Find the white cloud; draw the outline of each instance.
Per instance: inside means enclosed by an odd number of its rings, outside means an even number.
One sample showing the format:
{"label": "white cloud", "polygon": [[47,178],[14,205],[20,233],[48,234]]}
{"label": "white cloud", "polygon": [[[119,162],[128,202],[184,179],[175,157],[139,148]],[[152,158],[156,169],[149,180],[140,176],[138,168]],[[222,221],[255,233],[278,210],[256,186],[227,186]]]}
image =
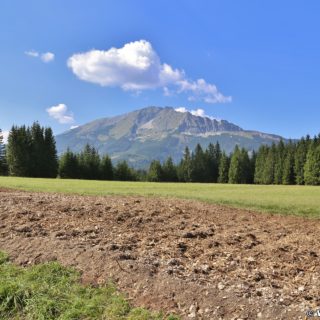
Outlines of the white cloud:
{"label": "white cloud", "polygon": [[30,50],[32,51],[26,51],[25,54],[29,56],[34,58],[38,58],[45,63],[47,63],[53,61],[55,57],[54,53],[50,52],[42,53],[40,53],[34,50]]}
{"label": "white cloud", "polygon": [[79,79],[104,86],[109,87],[120,87],[124,90],[138,91],[157,88],[163,88],[164,95],[168,96],[174,92],[179,93],[185,93],[189,95],[188,99],[195,100],[201,100],[208,103],[227,102],[231,102],[231,97],[226,97],[220,93],[215,85],[208,83],[204,79],[199,79],[195,81],[189,80],[183,70],[175,69],[168,64],[161,62],[159,57],[149,41],[141,40],[125,44],[122,48],[112,48],[106,51],[100,50],[92,50],[87,52],[74,54],[68,60],[67,65]]}
{"label": "white cloud", "polygon": [[217,118],[210,116],[205,113],[205,110],[198,108],[200,109],[192,110],[188,110],[187,108],[183,107],[178,107],[180,108],[176,108],[175,111],[184,113],[188,112],[195,116],[203,117],[204,118],[208,118],[212,120],[218,120]]}
{"label": "white cloud", "polygon": [[55,56],[53,53],[49,52],[41,54],[41,60],[46,63],[50,62],[54,60]]}
{"label": "white cloud", "polygon": [[46,111],[48,112],[49,116],[53,118],[62,124],[68,124],[74,122],[74,117],[72,112],[69,112],[67,106],[64,104],[58,104],[58,105],[47,108]]}
{"label": "white cloud", "polygon": [[32,57],[39,57],[39,53],[37,51],[31,50],[30,51],[26,51],[25,54]]}
{"label": "white cloud", "polygon": [[79,127],[78,125],[73,125],[75,126],[71,126],[70,129],[70,130],[75,129]]}
{"label": "white cloud", "polygon": [[9,132],[10,131],[4,131],[2,132],[3,138],[3,142],[6,144],[8,140]]}

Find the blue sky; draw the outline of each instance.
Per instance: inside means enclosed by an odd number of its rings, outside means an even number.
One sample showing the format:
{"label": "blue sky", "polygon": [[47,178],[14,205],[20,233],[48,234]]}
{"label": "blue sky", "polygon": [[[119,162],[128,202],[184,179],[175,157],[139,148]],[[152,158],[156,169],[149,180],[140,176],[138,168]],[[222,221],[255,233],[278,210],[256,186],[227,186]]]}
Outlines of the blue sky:
{"label": "blue sky", "polygon": [[297,138],[308,133],[312,135],[320,133],[320,105],[320,2],[316,0],[304,1],[284,1],[178,0],[174,1],[122,0],[113,1],[103,0],[34,1],[2,0],[0,6],[1,71],[0,76],[0,128],[6,131],[14,124],[30,124],[36,120],[45,125],[50,125],[58,133],[97,118],[112,116],[150,105],[182,107],[192,110],[202,109],[205,114],[229,120],[244,128],[279,134],[288,137]]}

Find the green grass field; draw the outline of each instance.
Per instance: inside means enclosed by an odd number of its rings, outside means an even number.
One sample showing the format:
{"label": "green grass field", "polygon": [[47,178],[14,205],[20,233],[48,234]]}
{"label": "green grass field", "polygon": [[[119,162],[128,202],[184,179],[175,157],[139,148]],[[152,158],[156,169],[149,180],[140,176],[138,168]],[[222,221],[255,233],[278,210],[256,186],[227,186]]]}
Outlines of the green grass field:
{"label": "green grass field", "polygon": [[265,212],[298,215],[317,218],[320,218],[320,187],[304,186],[280,186],[270,185],[266,186],[254,185],[203,184],[195,183],[184,184],[182,183],[159,183],[137,182],[98,181],[76,180],[48,179],[16,178],[14,177],[0,177],[0,187],[21,189],[31,191],[48,192],[71,193],[86,195],[134,195],[194,199],[212,203],[229,205],[230,206],[247,208]]}
{"label": "green grass field", "polygon": [[167,317],[159,313],[154,313],[142,308],[132,308],[124,296],[119,293],[112,284],[98,287],[85,286],[80,283],[80,276],[78,272],[71,268],[62,267],[58,262],[51,262],[37,265],[26,268],[16,266],[9,262],[6,254],[0,251],[0,319],[9,320],[13,319],[18,320],[29,319],[40,320],[53,320],[57,319],[64,320],[88,319],[115,320],[179,320],[179,318],[172,315]]}

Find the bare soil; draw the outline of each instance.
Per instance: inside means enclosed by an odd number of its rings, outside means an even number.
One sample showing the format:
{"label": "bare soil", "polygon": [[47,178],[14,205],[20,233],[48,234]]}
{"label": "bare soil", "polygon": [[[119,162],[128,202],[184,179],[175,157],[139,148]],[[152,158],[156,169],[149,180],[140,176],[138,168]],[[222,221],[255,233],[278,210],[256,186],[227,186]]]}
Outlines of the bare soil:
{"label": "bare soil", "polygon": [[98,197],[24,192],[2,189],[0,193],[0,249],[9,253],[14,263],[28,265],[57,259],[64,265],[73,266],[82,272],[83,283],[101,284],[112,279],[121,291],[125,292],[134,305],[180,314],[185,319],[304,319],[306,310],[320,307],[320,226],[319,221],[290,216],[272,215],[185,200],[135,197]]}

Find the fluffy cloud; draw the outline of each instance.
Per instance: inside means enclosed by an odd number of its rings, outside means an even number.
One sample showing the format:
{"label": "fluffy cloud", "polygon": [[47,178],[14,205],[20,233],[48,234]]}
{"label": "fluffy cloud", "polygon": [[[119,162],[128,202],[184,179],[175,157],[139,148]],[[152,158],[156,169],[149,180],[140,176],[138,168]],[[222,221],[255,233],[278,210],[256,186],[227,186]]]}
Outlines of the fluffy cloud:
{"label": "fluffy cloud", "polygon": [[64,104],[58,104],[58,105],[47,108],[46,111],[48,112],[49,116],[53,118],[62,124],[68,124],[74,122],[74,117],[72,112],[69,112],[67,106]]}
{"label": "fluffy cloud", "polygon": [[212,120],[216,119],[217,121],[218,119],[215,118],[206,114],[204,110],[199,108],[200,109],[192,110],[188,110],[187,108],[183,107],[178,107],[180,108],[176,108],[175,111],[184,113],[188,112],[192,114],[193,115],[202,117],[209,118]]}
{"label": "fluffy cloud", "polygon": [[46,63],[53,61],[55,57],[54,53],[50,52],[42,53],[37,52],[37,51],[32,50],[30,51],[26,51],[25,54],[29,56],[34,58],[38,58],[42,60],[45,64]]}
{"label": "fluffy cloud", "polygon": [[163,88],[165,95],[170,95],[174,93],[184,93],[188,94],[190,100],[200,100],[208,103],[227,102],[231,101],[231,97],[226,97],[220,93],[215,85],[207,83],[205,80],[201,79],[194,81],[187,78],[183,70],[176,69],[166,63],[162,63],[158,55],[153,48],[150,42],[143,40],[126,43],[122,48],[112,48],[106,51],[100,50],[92,50],[87,52],[74,54],[68,60],[67,65],[79,79],[104,86],[109,87],[120,87],[124,90],[138,91],[157,88]]}

